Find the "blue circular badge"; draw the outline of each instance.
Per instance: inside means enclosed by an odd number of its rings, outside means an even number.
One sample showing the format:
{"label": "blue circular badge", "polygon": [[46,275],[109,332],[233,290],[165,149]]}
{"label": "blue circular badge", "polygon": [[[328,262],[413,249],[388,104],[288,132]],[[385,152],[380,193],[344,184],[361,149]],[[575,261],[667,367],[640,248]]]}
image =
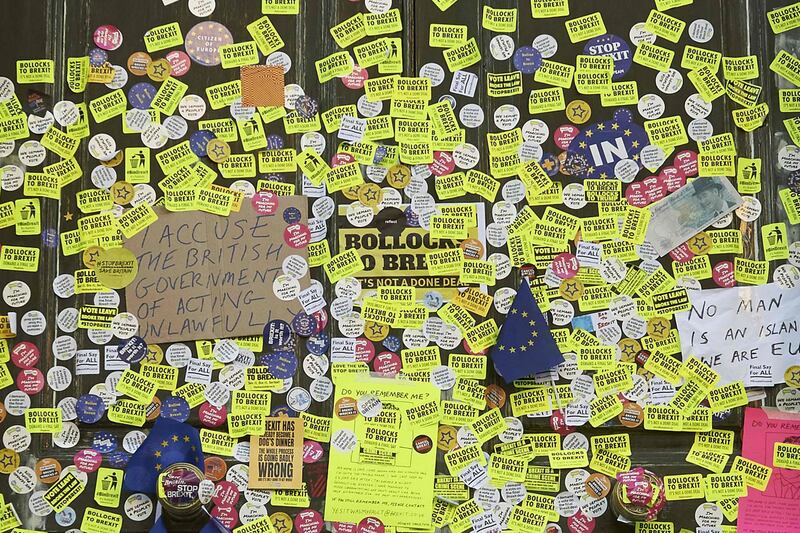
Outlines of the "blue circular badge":
{"label": "blue circular badge", "polygon": [[131,456],[126,451],[121,450],[110,453],[104,457],[108,462],[111,467],[116,468],[124,468],[126,467]]}
{"label": "blue circular badge", "polygon": [[270,414],[270,417],[287,417],[292,418],[297,417],[297,412],[286,405],[279,405],[273,407]]}
{"label": "blue circular badge", "polygon": [[795,170],[790,173],[787,180],[787,184],[790,190],[796,194],[800,194],[800,170]]}
{"label": "blue circular badge", "polygon": [[634,122],[621,123],[615,119],[603,122],[591,124],[572,140],[567,150],[567,161],[569,165],[569,171],[573,176],[583,179],[589,178],[596,179],[614,178],[615,174],[615,165],[620,161],[626,159],[638,160],[638,156],[642,149],[649,144],[649,139],[644,129]]}
{"label": "blue circular badge", "polygon": [[50,228],[48,228],[43,231],[42,236],[42,243],[44,247],[50,248],[54,248],[58,245],[59,241],[59,234],[57,230]]}
{"label": "blue circular badge", "polygon": [[189,417],[191,410],[189,404],[185,399],[175,396],[170,396],[161,403],[160,417],[177,421],[178,422],[185,422]]}
{"label": "blue circular badge", "polygon": [[547,174],[551,177],[555,176],[559,172],[560,164],[559,159],[553,154],[549,153],[545,153],[542,157],[540,164]]}
{"label": "blue circular badge", "polygon": [[270,360],[268,364],[269,372],[275,377],[281,379],[287,379],[294,376],[296,370],[298,365],[298,361],[294,353],[290,352],[277,352]]}
{"label": "blue circular badge", "polygon": [[513,58],[513,63],[515,68],[525,74],[532,74],[541,67],[542,57],[540,52],[531,46],[521,46],[515,52]]}
{"label": "blue circular badge", "polygon": [[628,44],[624,39],[612,34],[606,34],[589,40],[584,47],[584,54],[595,56],[603,55],[612,57],[614,64],[614,70],[613,81],[618,81],[624,77],[630,69],[632,65],[633,55]]}
{"label": "blue circular badge", "polygon": [[283,149],[285,147],[285,143],[283,138],[280,134],[272,133],[267,136],[267,145],[266,149],[271,150]]}
{"label": "blue circular badge", "polygon": [[404,213],[407,227],[420,227],[419,216],[412,210],[410,206],[405,208]]}
{"label": "blue circular badge", "polygon": [[92,394],[86,394],[78,397],[76,404],[76,412],[78,420],[83,423],[92,424],[100,421],[106,409],[103,399],[99,396]]}
{"label": "blue circular badge", "polygon": [[311,315],[309,315],[302,311],[299,311],[292,320],[292,328],[294,332],[303,337],[308,337],[314,333],[317,327],[317,320]]}
{"label": "blue circular badge", "polygon": [[205,157],[207,154],[207,146],[210,140],[212,140],[216,138],[215,134],[208,130],[199,130],[193,133],[192,133],[189,139],[190,147],[194,154],[200,157]]}
{"label": "blue circular badge", "polygon": [[131,364],[139,363],[147,354],[148,347],[146,342],[139,336],[134,336],[119,344],[117,353],[119,358],[125,362]]}
{"label": "blue circular badge", "polygon": [[330,336],[325,332],[320,332],[309,337],[306,341],[306,347],[310,353],[320,356],[326,353],[330,346]]}
{"label": "blue circular badge", "polygon": [[393,352],[397,352],[401,347],[401,343],[400,338],[394,335],[388,335],[382,342],[383,346],[388,350]]}
{"label": "blue circular badge", "polygon": [[295,109],[298,114],[304,118],[310,119],[318,112],[319,106],[316,100],[306,94],[297,98],[295,105]]}
{"label": "blue circular badge", "polygon": [[259,358],[256,366],[268,366],[270,361],[274,355],[273,353],[263,353]]}
{"label": "blue circular badge", "polygon": [[109,431],[98,431],[93,437],[91,445],[91,448],[103,454],[110,453],[117,449],[118,445],[117,437]]}
{"label": "blue circular badge", "polygon": [[290,325],[286,322],[282,320],[272,320],[265,325],[263,335],[268,346],[280,346],[288,342],[292,335],[292,331]]}
{"label": "blue circular badge", "polygon": [[99,67],[103,66],[108,60],[108,53],[104,50],[97,48],[92,48],[89,53],[89,58],[91,66]]}
{"label": "blue circular badge", "polygon": [[283,217],[284,221],[288,224],[293,224],[298,223],[302,219],[302,215],[299,209],[294,207],[289,207],[283,211]]}
{"label": "blue circular badge", "polygon": [[151,84],[147,82],[141,82],[134,85],[128,90],[127,99],[134,108],[144,110],[148,110],[157,92],[155,87]]}
{"label": "blue circular badge", "polygon": [[375,155],[373,160],[373,164],[377,165],[381,163],[387,155],[388,151],[387,147],[383,145],[379,145],[376,150]]}

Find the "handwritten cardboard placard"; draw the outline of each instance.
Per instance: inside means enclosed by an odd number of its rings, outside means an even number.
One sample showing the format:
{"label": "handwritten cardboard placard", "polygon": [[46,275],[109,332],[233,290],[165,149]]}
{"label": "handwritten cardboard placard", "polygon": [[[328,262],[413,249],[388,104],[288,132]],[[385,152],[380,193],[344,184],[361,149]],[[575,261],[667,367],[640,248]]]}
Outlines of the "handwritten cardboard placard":
{"label": "handwritten cardboard placard", "polygon": [[[282,216],[285,209],[292,207],[299,209],[303,224],[307,218],[307,205],[305,197],[280,197],[280,204],[275,215],[257,215],[249,204],[226,217],[200,212],[169,212],[159,207],[155,208],[158,220],[126,242],[126,247],[136,255],[140,266],[136,278],[126,289],[127,310],[138,317],[140,335],[149,343],[157,343],[233,337],[262,334],[265,323],[275,319],[290,321],[301,308],[297,300],[281,301],[272,290],[275,278],[283,274],[283,262],[289,255],[298,255],[307,260],[307,250],[291,248],[284,240],[284,231],[287,225]],[[307,275],[299,281],[302,289],[308,285]]]}
{"label": "handwritten cardboard placard", "polygon": [[250,446],[250,460],[248,488],[255,489],[297,489],[302,487],[303,448],[303,421],[299,418],[277,417],[270,417],[265,419],[266,429],[264,435],[251,435]]}
{"label": "handwritten cardboard placard", "polygon": [[719,385],[744,380],[745,386],[771,386],[785,381],[784,374],[787,368],[796,363],[800,347],[797,324],[800,319],[800,288],[785,289],[776,284],[697,291],[688,291],[692,306],[689,311],[676,314],[676,321],[681,341],[681,350],[685,360],[694,354],[722,376]]}

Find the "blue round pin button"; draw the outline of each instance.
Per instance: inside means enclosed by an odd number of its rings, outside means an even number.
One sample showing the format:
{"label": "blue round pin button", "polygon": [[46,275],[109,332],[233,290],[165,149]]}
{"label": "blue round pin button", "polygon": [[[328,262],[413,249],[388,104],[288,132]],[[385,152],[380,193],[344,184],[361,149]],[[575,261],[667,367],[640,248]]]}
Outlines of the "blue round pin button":
{"label": "blue round pin button", "polygon": [[318,356],[326,353],[330,346],[330,336],[325,332],[319,332],[309,337],[306,341],[306,347],[310,353]]}
{"label": "blue round pin button", "polygon": [[134,85],[128,90],[127,97],[128,101],[135,109],[148,110],[157,92],[155,87],[151,84],[147,82],[141,82]]}
{"label": "blue round pin button", "polygon": [[191,410],[189,404],[185,399],[175,396],[170,396],[161,403],[160,417],[180,422],[185,422],[189,417]]}
{"label": "blue round pin button", "polygon": [[118,445],[117,437],[112,433],[108,431],[100,431],[95,433],[92,439],[91,448],[99,452],[104,454],[112,452],[117,449]]}
{"label": "blue round pin button", "polygon": [[118,350],[117,354],[120,359],[129,364],[134,364],[139,362],[144,359],[147,354],[148,345],[140,336],[133,336],[118,345]]}
{"label": "blue round pin button", "polygon": [[288,342],[292,335],[292,331],[290,325],[286,322],[282,320],[273,320],[265,324],[263,336],[268,346],[280,346]]}
{"label": "blue round pin button", "polygon": [[542,56],[540,52],[531,46],[521,46],[515,52],[513,58],[513,63],[515,68],[525,74],[533,74],[540,68],[542,60]]}
{"label": "blue round pin button", "polygon": [[79,397],[75,407],[78,420],[83,423],[92,424],[101,420],[106,409],[103,399],[99,396],[92,394],[86,394]]}
{"label": "blue round pin button", "polygon": [[207,146],[210,141],[216,138],[216,135],[212,132],[208,130],[198,130],[190,135],[189,141],[192,152],[199,157],[203,157],[207,156]]}

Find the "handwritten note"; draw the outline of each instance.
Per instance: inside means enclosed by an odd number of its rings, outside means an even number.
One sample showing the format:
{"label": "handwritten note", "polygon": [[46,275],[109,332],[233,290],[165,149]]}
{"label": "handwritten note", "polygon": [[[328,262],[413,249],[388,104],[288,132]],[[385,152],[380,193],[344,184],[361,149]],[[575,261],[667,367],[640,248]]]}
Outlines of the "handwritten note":
{"label": "handwritten note", "polygon": [[800,351],[800,338],[798,334],[798,322],[800,318],[800,288],[786,290],[775,284],[697,291],[689,291],[692,307],[689,311],[676,314],[676,320],[681,342],[681,348],[684,360],[693,355],[702,360],[721,375],[720,385],[743,379],[746,386],[770,386],[774,383],[783,383],[786,369],[797,362]]}
{"label": "handwritten note", "polygon": [[[294,207],[300,210],[304,222],[307,216],[307,201],[301,197],[281,197],[281,203],[276,215],[264,216],[256,214],[249,205],[243,205],[241,212],[225,217],[199,212],[170,212],[157,207],[158,221],[126,242],[126,247],[133,251],[139,262],[139,272],[133,283],[126,288],[127,310],[138,317],[140,335],[149,343],[169,342],[232,337],[261,334],[266,323],[274,319],[290,320],[301,309],[297,301],[281,301],[272,290],[275,278],[283,274],[282,265],[285,258],[295,254],[307,259],[306,249],[294,249],[284,242],[285,224],[281,214],[287,207]],[[307,277],[299,281],[304,289],[308,284]]]}

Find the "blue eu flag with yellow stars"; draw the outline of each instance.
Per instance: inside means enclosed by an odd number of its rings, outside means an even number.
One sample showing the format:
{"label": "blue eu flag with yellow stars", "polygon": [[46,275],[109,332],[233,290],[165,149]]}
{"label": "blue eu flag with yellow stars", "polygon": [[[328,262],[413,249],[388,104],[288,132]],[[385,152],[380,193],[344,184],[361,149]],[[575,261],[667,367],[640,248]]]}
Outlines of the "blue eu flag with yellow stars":
{"label": "blue eu flag with yellow stars", "polygon": [[204,471],[204,460],[198,431],[190,425],[165,418],[159,417],[147,437],[130,459],[124,476],[123,489],[129,491],[156,494],[158,476],[170,465],[181,462],[190,463]]}
{"label": "blue eu flag with yellow stars", "polygon": [[523,279],[491,353],[497,373],[508,383],[537,373],[546,371],[565,361],[533,296],[527,281]]}

